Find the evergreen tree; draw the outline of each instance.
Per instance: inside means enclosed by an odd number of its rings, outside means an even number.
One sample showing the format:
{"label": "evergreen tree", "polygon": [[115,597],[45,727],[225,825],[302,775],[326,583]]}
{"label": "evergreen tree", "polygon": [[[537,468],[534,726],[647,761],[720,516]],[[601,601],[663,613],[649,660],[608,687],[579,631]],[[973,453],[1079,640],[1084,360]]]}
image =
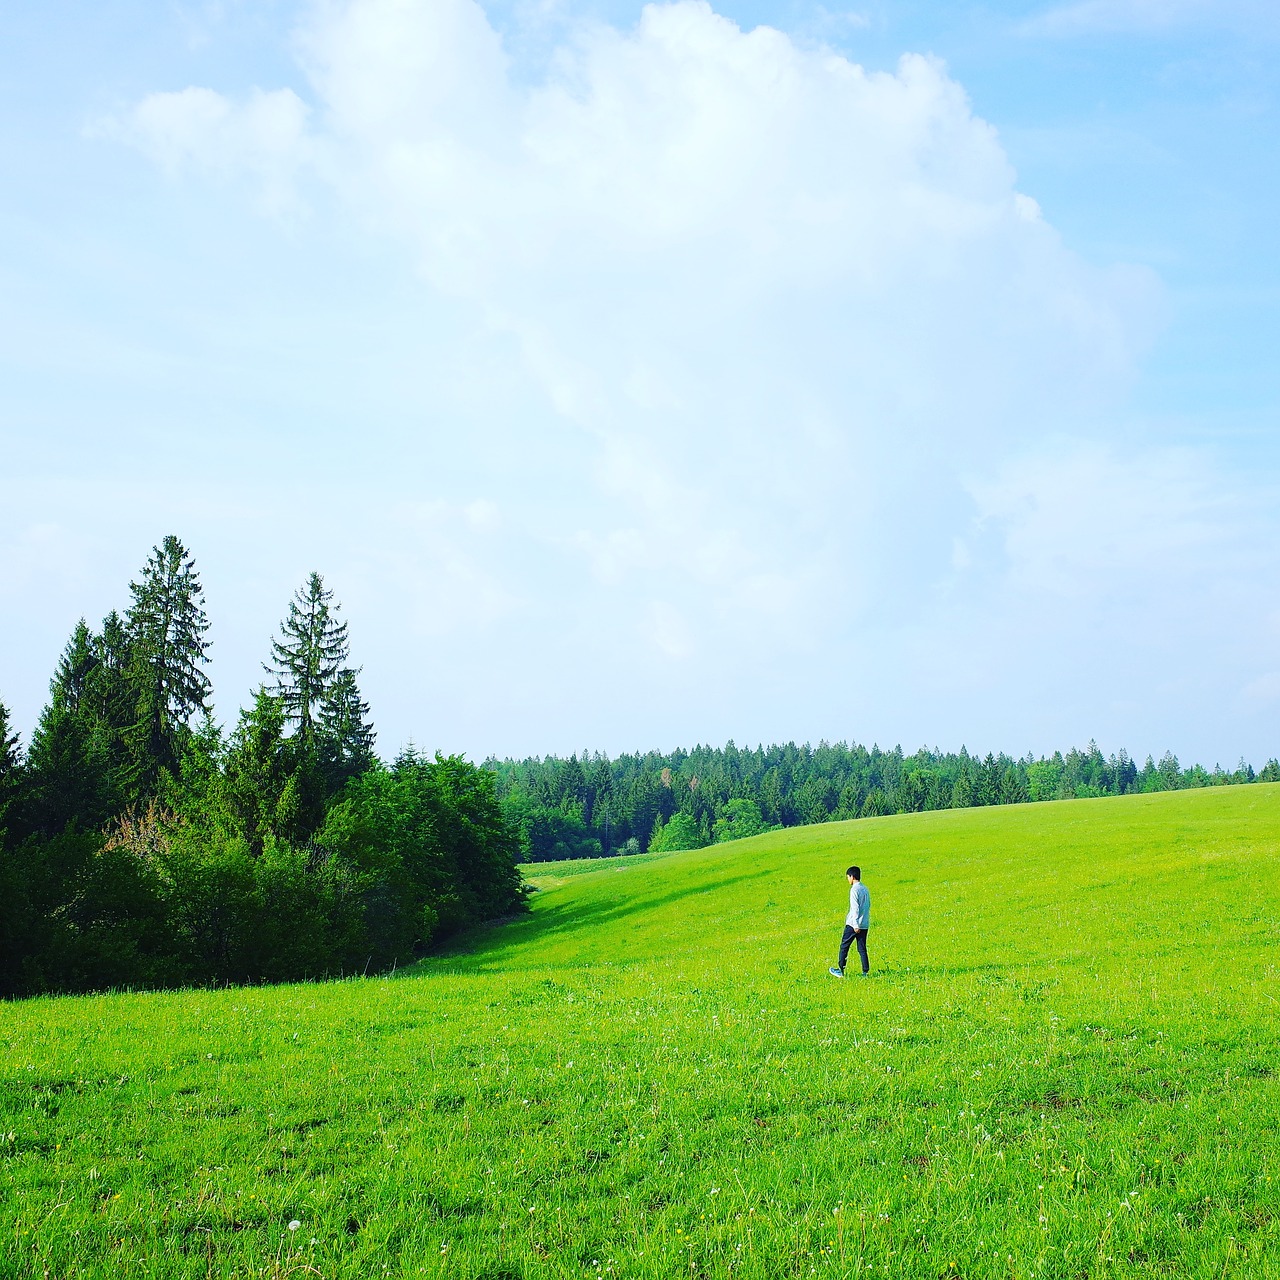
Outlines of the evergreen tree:
{"label": "evergreen tree", "polygon": [[8,710],[4,703],[0,701],[0,850],[5,846],[6,817],[17,788],[19,768],[21,764],[21,754],[18,734],[12,730]]}
{"label": "evergreen tree", "polygon": [[74,823],[81,831],[99,827],[110,815],[115,797],[109,766],[100,736],[96,734],[88,696],[97,662],[89,629],[81,618],[63,652],[50,685],[50,701],[41,714],[33,735],[27,761],[27,782],[22,824],[23,830],[52,838]]}
{"label": "evergreen tree", "polygon": [[343,668],[337,674],[321,699],[319,709],[319,735],[321,767],[331,792],[336,792],[349,779],[370,766],[374,760],[375,731],[369,719],[370,707],[362,698],[356,680],[359,669]]}
{"label": "evergreen tree", "polygon": [[98,661],[91,632],[83,617],[78,622],[60,658],[50,687],[51,705],[58,709],[75,714],[88,711],[88,697]]}
{"label": "evergreen tree", "polygon": [[0,995],[8,996],[16,993],[18,972],[28,947],[27,926],[29,915],[23,867],[11,845],[8,829],[8,819],[16,798],[20,776],[21,756],[17,734],[12,731],[7,707],[0,702]]}
{"label": "evergreen tree", "polygon": [[101,632],[91,639],[95,661],[86,690],[87,708],[117,790],[122,790],[129,771],[128,743],[139,699],[132,675],[130,642],[125,622],[114,609],[104,619]]}
{"label": "evergreen tree", "polygon": [[203,590],[191,556],[178,538],[170,534],[154,550],[143,569],[140,581],[130,584],[133,600],[124,620],[129,652],[129,673],[136,697],[134,720],[128,732],[130,792],[135,802],[155,795],[164,772],[177,776],[183,739],[195,714],[206,711],[211,686],[201,668],[208,663],[206,634],[209,624],[204,609]]}
{"label": "evergreen tree", "polygon": [[587,821],[601,830],[603,846],[608,852],[615,820],[613,813],[613,778],[607,757],[601,756],[596,758],[591,768],[587,784],[588,804],[585,814]]}
{"label": "evergreen tree", "polygon": [[296,726],[296,734],[304,748],[312,746],[316,737],[317,712],[345,666],[349,650],[346,622],[336,618],[340,605],[332,604],[333,592],[324,588],[322,575],[312,572],[290,602],[288,616],[280,625],[281,638],[272,640],[273,664],[264,664],[265,670],[278,681],[272,691],[281,701],[286,721]]}
{"label": "evergreen tree", "polygon": [[241,711],[238,725],[231,737],[225,760],[225,802],[235,830],[245,841],[254,856],[261,854],[267,837],[274,834],[278,817],[290,818],[298,800],[296,784],[288,802],[283,803],[291,772],[283,736],[284,717],[280,702],[264,688],[258,688],[252,708]]}
{"label": "evergreen tree", "polygon": [[1010,764],[1004,771],[1000,783],[997,803],[1003,805],[1023,803],[1029,799],[1028,790],[1018,770]]}
{"label": "evergreen tree", "polygon": [[1170,752],[1166,752],[1159,762],[1158,769],[1163,785],[1163,789],[1170,790],[1179,789],[1182,780],[1180,764],[1176,756]]}

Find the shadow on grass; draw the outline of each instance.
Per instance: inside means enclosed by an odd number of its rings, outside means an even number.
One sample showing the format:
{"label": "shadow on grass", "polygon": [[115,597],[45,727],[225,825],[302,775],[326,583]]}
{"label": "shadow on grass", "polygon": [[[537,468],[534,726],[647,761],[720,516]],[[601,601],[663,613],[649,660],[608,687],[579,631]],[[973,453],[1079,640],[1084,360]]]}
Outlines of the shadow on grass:
{"label": "shadow on grass", "polygon": [[640,913],[659,911],[687,898],[700,896],[774,874],[771,868],[708,880],[700,880],[686,887],[663,894],[582,901],[573,899],[536,906],[532,913],[504,923],[477,927],[450,940],[443,949],[424,958],[420,966],[430,968],[443,963],[453,970],[484,970],[485,961],[499,955],[514,960],[522,948],[551,937],[570,938],[576,933],[619,922]]}

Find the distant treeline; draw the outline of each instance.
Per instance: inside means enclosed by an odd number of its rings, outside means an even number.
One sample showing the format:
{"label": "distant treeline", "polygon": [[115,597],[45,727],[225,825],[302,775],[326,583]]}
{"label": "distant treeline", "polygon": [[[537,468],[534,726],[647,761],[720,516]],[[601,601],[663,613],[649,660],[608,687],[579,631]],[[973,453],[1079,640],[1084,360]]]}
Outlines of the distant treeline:
{"label": "distant treeline", "polygon": [[907,757],[898,746],[889,751],[842,743],[738,748],[731,741],[726,747],[608,757],[597,754],[484,762],[496,777],[503,810],[519,831],[525,859],[535,861],[697,847],[782,827],[919,811],[1118,795],[1280,779],[1280,765],[1273,758],[1259,775],[1243,760],[1234,772],[1182,766],[1172,753],[1138,766],[1124,751],[1106,758],[1095,745],[1039,759],[920,750]]}
{"label": "distant treeline", "polygon": [[0,703],[0,996],[109,988],[292,979],[377,970],[410,961],[422,947],[467,925],[524,908],[516,834],[498,807],[493,775],[456,757],[424,758],[408,750],[387,767],[374,754],[374,732],[349,659],[347,627],[321,577],[313,572],[291,602],[264,669],[269,675],[228,735],[213,722],[209,708],[207,617],[195,563],[177,537],[167,537],[145,564],[123,615],[112,611],[95,632],[81,620],[56,667],[49,699],[25,752]]}

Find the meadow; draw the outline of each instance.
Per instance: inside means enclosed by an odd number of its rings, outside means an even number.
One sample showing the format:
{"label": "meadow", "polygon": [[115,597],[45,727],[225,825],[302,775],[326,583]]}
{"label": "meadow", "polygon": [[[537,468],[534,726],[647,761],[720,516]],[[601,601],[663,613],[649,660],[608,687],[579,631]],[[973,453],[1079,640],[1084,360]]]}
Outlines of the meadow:
{"label": "meadow", "polygon": [[[1041,1278],[1280,1276],[1280,784],[928,813],[799,828],[685,853],[530,867],[532,912],[392,976],[322,984],[30,1000],[0,1005],[0,1274],[6,1277],[421,1276],[482,1280],[576,1276]],[[828,978],[848,899],[843,868],[858,861],[872,895],[871,978]]]}

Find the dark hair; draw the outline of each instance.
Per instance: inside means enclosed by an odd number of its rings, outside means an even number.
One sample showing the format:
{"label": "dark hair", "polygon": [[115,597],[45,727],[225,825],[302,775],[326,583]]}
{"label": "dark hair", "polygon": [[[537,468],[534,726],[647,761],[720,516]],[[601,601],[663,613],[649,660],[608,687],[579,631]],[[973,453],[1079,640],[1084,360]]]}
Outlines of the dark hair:
{"label": "dark hair", "polygon": [[856,880],[860,880],[860,869],[857,865],[848,867],[846,874],[847,876],[852,877]]}

